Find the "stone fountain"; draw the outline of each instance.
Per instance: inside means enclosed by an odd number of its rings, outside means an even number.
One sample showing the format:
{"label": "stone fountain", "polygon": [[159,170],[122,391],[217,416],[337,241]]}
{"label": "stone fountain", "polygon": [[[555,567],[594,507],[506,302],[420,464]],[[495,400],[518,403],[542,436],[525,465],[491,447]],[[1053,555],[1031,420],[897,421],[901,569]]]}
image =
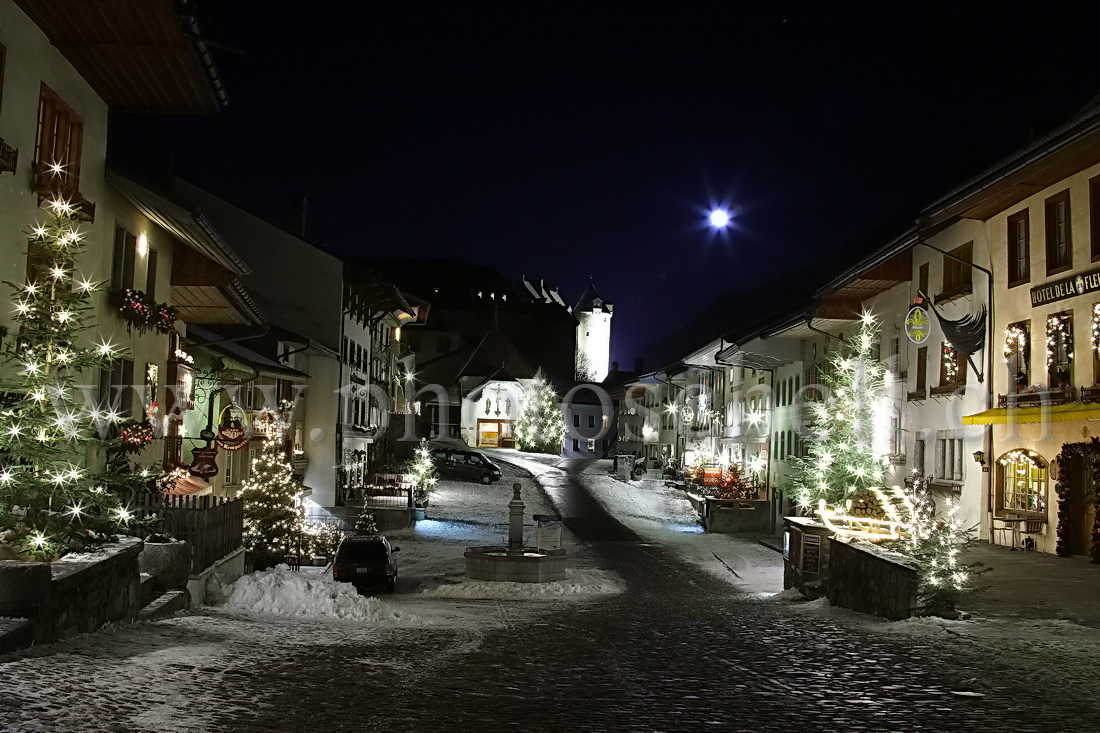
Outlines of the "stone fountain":
{"label": "stone fountain", "polygon": [[523,528],[525,505],[521,497],[521,486],[518,482],[513,484],[514,494],[508,505],[509,513],[509,534],[507,546],[468,547],[464,554],[466,565],[466,576],[471,579],[495,581],[534,582],[548,582],[566,579],[566,553],[564,549],[542,549],[535,547],[524,547]]}

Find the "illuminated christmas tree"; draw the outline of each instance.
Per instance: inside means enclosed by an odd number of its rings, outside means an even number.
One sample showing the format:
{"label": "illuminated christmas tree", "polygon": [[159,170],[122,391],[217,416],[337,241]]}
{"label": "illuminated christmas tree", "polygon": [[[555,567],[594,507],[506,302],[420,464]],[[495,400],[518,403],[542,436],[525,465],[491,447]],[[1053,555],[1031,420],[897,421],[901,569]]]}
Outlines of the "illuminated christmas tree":
{"label": "illuminated christmas tree", "polygon": [[823,399],[809,404],[813,420],[806,437],[807,456],[794,459],[790,483],[795,497],[803,508],[817,508],[822,500],[828,506],[842,508],[850,496],[860,490],[883,486],[887,472],[886,455],[888,451],[889,401],[886,396],[885,368],[871,353],[878,339],[879,328],[871,313],[864,313],[858,331],[849,341],[846,349],[830,354],[830,368],[822,377],[824,389]]}
{"label": "illuminated christmas tree", "polygon": [[516,448],[525,452],[560,454],[562,449],[565,427],[559,399],[553,387],[545,378],[540,370],[536,375],[528,392],[521,412],[514,428]]}
{"label": "illuminated christmas tree", "polygon": [[244,545],[249,552],[254,568],[259,569],[284,561],[287,555],[296,553],[302,540],[303,522],[299,507],[301,487],[294,480],[292,467],[287,458],[283,443],[286,423],[266,412],[269,419],[260,422],[264,443],[259,455],[252,461],[249,475],[242,485],[240,497],[244,502]]}
{"label": "illuminated christmas tree", "polygon": [[376,523],[375,514],[365,507],[360,513],[354,526],[354,528],[358,534],[367,535],[374,535],[378,533],[378,528]]}
{"label": "illuminated christmas tree", "polygon": [[[420,506],[424,506],[430,494],[438,482],[437,470],[431,455],[427,441],[422,439],[417,447],[415,455],[405,466],[404,473],[408,475],[413,486],[413,493],[414,502]],[[373,524],[373,515],[370,515],[370,520]],[[355,529],[359,529],[358,522]],[[360,521],[364,520],[361,515]]]}
{"label": "illuminated christmas tree", "polygon": [[713,496],[718,499],[730,499],[743,500],[756,499],[759,491],[742,477],[740,466],[736,464],[731,464],[713,491]]}
{"label": "illuminated christmas tree", "polygon": [[[84,249],[73,206],[60,199],[48,202],[47,219],[29,232],[27,284],[8,283],[13,289],[14,318],[19,328],[13,339],[7,340],[0,358],[0,526],[0,542],[19,547],[31,556],[45,559],[107,541],[115,532],[125,532],[133,518],[119,498],[121,493],[142,483],[127,461],[109,463],[109,471],[92,470],[87,464],[87,456],[101,449],[117,448],[118,439],[108,440],[113,424],[120,420],[117,409],[97,405],[98,396],[79,387],[98,382],[98,371],[107,367],[120,351],[105,340],[93,345],[86,332],[93,328],[90,297],[101,285],[76,275],[76,261]],[[62,175],[61,167],[55,167],[52,175]]]}
{"label": "illuminated christmas tree", "polygon": [[954,617],[960,597],[982,589],[975,584],[978,577],[990,569],[980,562],[963,560],[962,553],[977,542],[975,527],[964,524],[957,499],[948,498],[942,511],[937,512],[925,478],[917,473],[909,487],[892,487],[876,491],[884,514],[888,520],[896,522],[902,538],[884,543],[913,558],[917,569],[918,614]]}

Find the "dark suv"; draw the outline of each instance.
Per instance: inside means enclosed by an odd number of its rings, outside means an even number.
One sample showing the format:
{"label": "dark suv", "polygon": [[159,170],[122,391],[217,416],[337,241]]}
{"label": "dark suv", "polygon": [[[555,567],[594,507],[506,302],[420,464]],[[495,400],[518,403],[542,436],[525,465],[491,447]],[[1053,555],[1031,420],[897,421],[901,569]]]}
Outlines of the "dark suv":
{"label": "dark suv", "polygon": [[393,592],[398,572],[398,567],[394,554],[401,548],[392,546],[384,536],[352,536],[344,539],[337,550],[332,568],[333,576],[336,581],[352,583],[358,589],[369,586],[384,586],[387,592]]}
{"label": "dark suv", "polygon": [[442,477],[475,481],[479,481],[483,484],[490,484],[502,478],[502,472],[499,466],[477,451],[461,449],[441,448],[432,453],[433,460]]}

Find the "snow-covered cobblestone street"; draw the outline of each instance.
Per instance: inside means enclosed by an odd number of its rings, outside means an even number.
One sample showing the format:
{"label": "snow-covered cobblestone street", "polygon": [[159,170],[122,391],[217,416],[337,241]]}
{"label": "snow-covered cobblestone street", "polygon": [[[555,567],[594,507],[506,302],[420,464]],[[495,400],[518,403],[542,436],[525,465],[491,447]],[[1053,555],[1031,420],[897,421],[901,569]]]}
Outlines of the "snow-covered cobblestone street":
{"label": "snow-covered cobblestone street", "polygon": [[[461,550],[465,545],[499,541],[506,500],[505,485],[445,484],[433,499],[429,524],[398,533],[403,573],[397,592],[372,598],[344,596],[322,576],[253,578],[228,606],[202,609],[162,621],[119,627],[0,660],[0,728],[15,731],[138,731],[490,730],[696,730],[710,724],[726,730],[1060,731],[1088,729],[1100,711],[1094,676],[1100,662],[1096,630],[1063,622],[937,621],[922,619],[892,624],[777,595],[777,553],[754,542],[696,533],[684,500],[658,482],[626,485],[600,475],[599,465],[545,466],[548,494],[556,506],[570,504],[584,487],[627,525],[606,530],[610,517],[593,515],[574,525],[583,536],[566,537],[572,565],[569,581],[540,587],[463,581]],[[510,467],[505,482],[522,481],[529,513],[553,509],[531,481]],[[317,619],[290,615],[311,593],[331,598],[331,608],[316,606]],[[633,531],[640,541],[621,540]]]}

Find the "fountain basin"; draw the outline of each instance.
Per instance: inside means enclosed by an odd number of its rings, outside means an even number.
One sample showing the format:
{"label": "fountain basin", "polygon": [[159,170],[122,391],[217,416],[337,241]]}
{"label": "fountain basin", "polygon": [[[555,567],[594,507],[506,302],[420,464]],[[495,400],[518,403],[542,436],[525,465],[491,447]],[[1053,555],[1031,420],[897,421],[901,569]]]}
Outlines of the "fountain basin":
{"label": "fountain basin", "polygon": [[566,553],[564,549],[554,550],[540,550],[536,548],[525,548],[521,551],[512,551],[502,546],[483,546],[481,547],[469,547],[464,554],[466,565],[466,575],[469,579],[496,581],[529,582],[548,582],[566,579]]}

